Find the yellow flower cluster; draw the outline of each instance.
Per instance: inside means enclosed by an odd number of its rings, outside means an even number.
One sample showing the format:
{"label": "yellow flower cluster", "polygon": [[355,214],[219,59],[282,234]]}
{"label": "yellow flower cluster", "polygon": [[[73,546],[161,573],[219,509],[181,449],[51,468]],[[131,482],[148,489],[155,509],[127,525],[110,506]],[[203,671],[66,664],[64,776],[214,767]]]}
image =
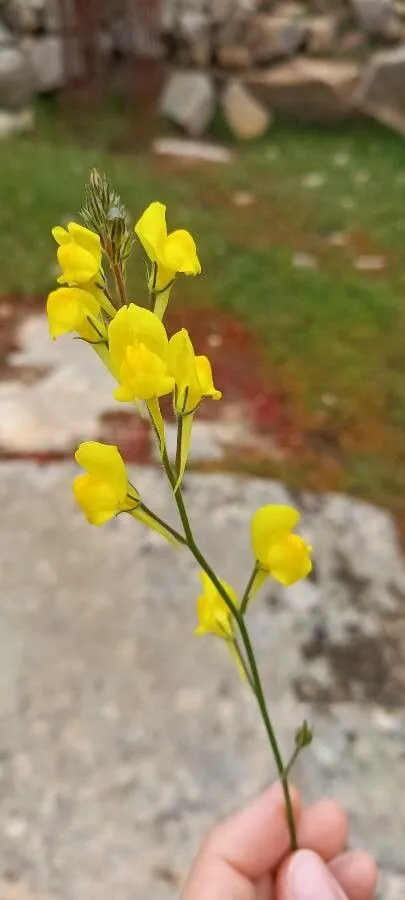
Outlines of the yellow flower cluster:
{"label": "yellow flower cluster", "polygon": [[47,311],[51,336],[55,338],[66,332],[74,331],[82,338],[91,342],[105,336],[105,326],[100,313],[103,308],[111,311],[111,306],[102,289],[104,279],[101,266],[102,260],[102,250],[99,235],[72,221],[68,226],[67,230],[58,226],[53,229],[52,234],[58,245],[57,257],[61,272],[57,280],[59,284],[63,285],[50,293],[47,304]]}
{"label": "yellow flower cluster", "polygon": [[[187,230],[167,231],[165,206],[157,201],[148,207],[135,226],[135,233],[147,258],[147,305],[135,302],[127,296],[126,265],[134,240],[126,209],[104,176],[92,171],[82,213],[88,228],[74,223],[53,229],[60,269],[57,288],[48,295],[47,308],[51,338],[73,331],[93,348],[114,379],[113,394],[117,401],[136,405],[140,412],[150,418],[160,451],[162,467],[170,485],[182,528],[179,532],[148,507],[131,481],[118,447],[94,441],[83,442],[76,451],[76,460],[83,472],[73,480],[74,497],[90,524],[100,526],[119,515],[131,516],[176,545],[186,546],[199,566],[202,588],[197,600],[197,635],[211,634],[223,640],[256,699],[276,763],[283,790],[292,851],[297,850],[297,838],[287,774],[300,751],[313,737],[305,722],[297,732],[295,750],[287,764],[283,759],[267,709],[265,696],[245,616],[252,597],[270,576],[287,588],[306,577],[311,571],[311,546],[294,531],[301,517],[295,509],[284,505],[266,505],[256,511],[251,520],[252,570],[244,591],[239,597],[232,586],[217,576],[197,544],[181,487],[189,452],[194,417],[203,399],[221,400],[221,391],[215,386],[209,358],[197,354],[185,327],[170,336],[163,319],[174,283],[178,275],[199,275],[201,268],[195,243]],[[177,423],[176,459],[170,459],[160,401],[170,394]]]}
{"label": "yellow flower cluster", "polygon": [[[253,551],[257,573],[252,592],[258,589],[269,576],[286,586],[290,586],[304,578],[311,572],[312,564],[310,556],[312,548],[301,536],[292,533],[292,529],[298,524],[301,515],[293,508],[282,505],[268,505],[257,510],[252,519],[251,527]],[[230,640],[233,635],[232,621],[229,610],[222,595],[207,576],[202,574],[204,592],[197,600],[197,608],[199,624],[196,633],[201,634],[209,632]],[[235,606],[239,606],[235,591],[223,581],[222,584]]]}
{"label": "yellow flower cluster", "polygon": [[134,303],[115,308],[109,294],[102,266],[102,250],[100,236],[76,223],[69,223],[67,230],[57,226],[52,233],[58,245],[57,257],[61,270],[58,280],[63,286],[49,293],[47,311],[51,336],[55,338],[66,332],[75,332],[93,345],[119,384],[113,395],[118,401],[136,403],[142,400],[146,403],[163,450],[164,444],[164,430],[158,402],[162,396],[172,394],[177,415],[189,419],[184,428],[181,443],[181,462],[178,475],[179,484],[187,463],[193,414],[204,397],[219,399],[222,393],[214,387],[210,362],[206,356],[196,356],[187,331],[183,329],[169,339],[162,318],[170,290],[177,274],[198,274],[201,270],[193,237],[182,229],[168,235],[164,207],[161,203],[152,203],[135,226],[135,231],[148,255],[152,268],[149,278],[149,287],[154,309],[150,310]]}
{"label": "yellow flower cluster", "polygon": [[[187,330],[183,328],[169,338],[163,320],[171,289],[177,274],[197,275],[201,270],[194,240],[186,230],[167,232],[165,206],[160,203],[152,203],[137,222],[135,232],[149,259],[148,286],[151,309],[131,302],[114,304],[103,269],[103,248],[98,234],[75,223],[52,229],[58,247],[57,256],[61,271],[58,281],[60,286],[49,294],[47,305],[50,332],[53,339],[71,330],[93,345],[117,383],[114,393],[117,402],[145,403],[158,438],[163,460],[166,454],[164,425],[159,404],[160,397],[171,394],[178,423],[178,454],[172,487],[177,492],[187,463],[194,414],[204,398],[219,400],[222,394],[214,385],[210,362],[206,356],[197,355]],[[130,483],[125,465],[117,447],[90,441],[79,445],[75,459],[86,472],[74,481],[74,496],[91,524],[100,525],[124,511],[158,531],[169,540],[176,539],[177,533],[163,523],[144,505],[136,488]],[[264,506],[254,514],[251,525],[254,569],[249,597],[270,575],[286,587],[304,578],[311,571],[310,546],[293,531],[299,520],[299,513],[289,506]],[[202,572],[203,590],[197,601],[198,634],[212,633],[224,639],[236,649],[232,611],[241,609],[235,590],[219,579],[215,585],[208,573]]]}

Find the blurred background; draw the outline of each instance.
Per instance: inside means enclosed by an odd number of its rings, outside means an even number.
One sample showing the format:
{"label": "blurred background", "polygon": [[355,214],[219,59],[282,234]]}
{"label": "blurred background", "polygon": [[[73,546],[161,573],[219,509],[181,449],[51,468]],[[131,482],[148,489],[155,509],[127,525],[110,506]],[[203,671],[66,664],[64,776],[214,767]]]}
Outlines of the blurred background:
{"label": "blurred background", "polygon": [[[316,740],[300,764],[297,779],[309,801],[325,791],[335,793],[351,813],[354,839],[372,848],[383,870],[381,897],[403,897],[405,873],[397,795],[405,773],[405,562],[405,330],[405,2],[394,0],[0,0],[0,612],[0,782],[0,895],[3,900],[58,900],[177,896],[192,855],[208,826],[267,784],[274,770],[256,709],[216,641],[193,638],[198,579],[192,562],[121,518],[100,531],[87,526],[71,501],[72,453],[80,440],[95,439],[117,443],[154,508],[172,519],[148,425],[113,400],[109,377],[79,340],[50,341],[43,303],[58,274],[50,228],[78,218],[90,167],[105,171],[136,221],[150,201],[167,203],[169,228],[188,228],[197,241],[203,276],[178,281],[167,316],[168,332],[187,326],[197,350],[210,356],[223,402],[205,406],[196,422],[186,494],[197,533],[219,572],[241,591],[250,571],[249,520],[256,506],[271,502],[294,503],[302,512],[303,532],[314,544],[315,570],[309,582],[286,592],[270,586],[252,609],[252,624],[265,684],[286,752],[304,715],[316,725]],[[128,270],[131,298],[141,303],[145,290],[145,262],[135,247]]]}

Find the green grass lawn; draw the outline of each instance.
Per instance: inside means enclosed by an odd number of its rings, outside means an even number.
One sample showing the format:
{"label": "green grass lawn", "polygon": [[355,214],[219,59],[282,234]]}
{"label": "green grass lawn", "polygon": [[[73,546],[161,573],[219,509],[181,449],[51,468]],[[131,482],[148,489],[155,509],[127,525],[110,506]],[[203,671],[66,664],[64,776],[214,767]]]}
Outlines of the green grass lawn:
{"label": "green grass lawn", "polygon": [[[235,158],[233,165],[187,165],[138,152],[115,155],[99,148],[100,132],[88,123],[85,142],[78,142],[62,118],[40,110],[37,134],[0,145],[0,294],[44,294],[54,283],[54,246],[49,234],[51,226],[77,216],[89,168],[93,165],[105,170],[136,218],[151,199],[160,199],[168,203],[170,225],[189,228],[196,237],[204,272],[202,279],[188,279],[181,284],[179,302],[213,306],[232,311],[258,333],[274,383],[284,398],[297,433],[297,452],[275,469],[294,484],[346,490],[390,507],[405,518],[405,141],[381,129],[368,126],[332,131],[274,128],[266,140],[251,146],[234,146]],[[381,258],[381,271],[357,271],[365,257]],[[293,263],[298,254],[308,254],[316,268],[297,268]]]}

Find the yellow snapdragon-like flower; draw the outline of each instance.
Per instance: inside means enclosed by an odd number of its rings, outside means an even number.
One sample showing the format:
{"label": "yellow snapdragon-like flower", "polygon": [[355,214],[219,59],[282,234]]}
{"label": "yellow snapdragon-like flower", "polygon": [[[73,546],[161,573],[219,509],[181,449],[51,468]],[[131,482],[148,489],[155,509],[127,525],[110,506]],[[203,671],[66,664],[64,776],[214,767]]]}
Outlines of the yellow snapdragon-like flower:
{"label": "yellow snapdragon-like flower", "polygon": [[101,266],[102,254],[101,243],[99,235],[77,223],[71,222],[67,229],[57,226],[51,231],[58,245],[57,257],[62,273],[58,279],[58,283],[72,285],[82,285],[88,282],[94,282],[97,278],[101,278]]}
{"label": "yellow snapdragon-like flower", "polygon": [[207,356],[196,356],[188,333],[185,328],[173,335],[169,342],[169,366],[176,383],[175,400],[176,411],[181,415],[193,413],[203,398],[221,399],[222,393],[214,387],[211,366]]}
{"label": "yellow snapdragon-like flower", "polygon": [[60,287],[49,294],[47,302],[47,313],[51,337],[55,339],[63,333],[74,332],[86,340],[93,341],[107,333],[105,327],[99,316],[101,304],[103,297],[102,292],[91,285],[89,291],[76,287]]}
{"label": "yellow snapdragon-like flower", "polygon": [[101,525],[120,512],[132,510],[139,502],[139,494],[129,484],[125,464],[116,446],[108,445],[93,441],[89,441],[81,444],[76,452],[75,457],[79,465],[86,470],[86,474],[76,477],[73,487],[75,497],[90,523],[94,525]]}
{"label": "yellow snapdragon-like flower", "polygon": [[304,539],[291,532],[301,518],[299,512],[291,507],[283,505],[270,505],[258,509],[252,518],[252,539],[253,551],[259,568],[258,577],[260,583],[267,574],[273,577],[284,585],[289,586],[306,577],[313,570],[310,555],[312,548]]}
{"label": "yellow snapdragon-like flower", "polygon": [[153,264],[149,285],[150,290],[156,294],[155,312],[162,319],[169,299],[171,286],[177,274],[196,275],[201,272],[201,267],[198,257],[195,243],[190,233],[185,230],[176,230],[168,235],[166,220],[166,206],[159,202],[152,202],[135,225],[135,231],[146,253]]}
{"label": "yellow snapdragon-like flower", "polygon": [[116,446],[92,441],[81,443],[75,455],[76,460],[87,472],[74,480],[73,489],[76,500],[90,524],[100,526],[120,513],[126,512],[161,535],[170,542],[176,544],[178,535],[153,514],[142,502],[139,493],[129,480],[125,464]]}
{"label": "yellow snapdragon-like flower", "polygon": [[203,398],[210,398],[218,401],[222,396],[221,392],[215,388],[212,375],[211,364],[206,356],[196,356],[187,329],[183,329],[173,335],[169,342],[169,369],[175,380],[175,390],[174,397],[176,413],[181,418],[180,429],[180,455],[178,477],[176,488],[180,485],[185,471],[190,447],[193,415]]}
{"label": "yellow snapdragon-like flower", "polygon": [[[211,633],[216,635],[228,641],[234,642],[234,632],[231,613],[220,593],[209,577],[205,572],[201,572],[200,575],[203,589],[202,593],[197,600],[197,609],[198,625],[194,633],[200,635]],[[221,579],[221,584],[226,591],[234,605],[237,606],[237,597],[235,592],[229,584]]]}
{"label": "yellow snapdragon-like flower", "polygon": [[122,307],[111,322],[108,329],[109,351],[112,365],[119,383],[114,395],[117,400],[125,402],[133,402],[139,400],[149,401],[171,392],[174,387],[174,377],[170,374],[168,366],[169,343],[164,326],[161,321],[153,312],[132,303],[128,306]]}

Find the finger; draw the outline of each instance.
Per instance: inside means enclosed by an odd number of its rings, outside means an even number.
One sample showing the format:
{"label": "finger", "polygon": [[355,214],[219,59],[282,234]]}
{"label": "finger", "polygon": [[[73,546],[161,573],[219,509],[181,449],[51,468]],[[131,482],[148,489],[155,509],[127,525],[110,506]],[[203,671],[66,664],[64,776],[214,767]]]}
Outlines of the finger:
{"label": "finger", "polygon": [[348,833],[348,818],[346,814],[336,801],[326,798],[316,803],[303,812],[298,829],[298,843],[301,848],[310,849],[314,851],[327,862],[342,852],[346,845]]}
{"label": "finger", "polygon": [[310,850],[301,850],[287,859],[281,867],[277,878],[276,893],[277,900],[349,900],[339,883],[333,876],[324,862],[317,854]]}
{"label": "finger", "polygon": [[274,892],[273,879],[270,874],[266,874],[259,879],[256,885],[255,895],[255,900],[274,900]]}
{"label": "finger", "polygon": [[[255,880],[276,867],[289,849],[290,841],[283,792],[280,784],[276,783],[269,790],[259,797],[249,806],[215,828],[205,845],[205,853],[219,857],[236,870],[250,880]],[[300,806],[298,794],[292,789],[291,793],[295,820],[299,820]]]}
{"label": "finger", "polygon": [[[263,876],[277,866],[288,851],[290,842],[283,793],[280,785],[276,784],[246,808],[215,828],[206,841],[195,863],[185,889],[183,900],[223,900],[229,896],[233,900],[249,900],[255,896],[256,884]],[[298,794],[293,789],[292,794],[295,820],[299,820],[300,804]]]}
{"label": "finger", "polygon": [[376,864],[372,857],[367,853],[360,851],[353,851],[338,856],[330,862],[328,868],[345,892],[350,900],[370,900],[374,895],[378,879],[378,872]]}

